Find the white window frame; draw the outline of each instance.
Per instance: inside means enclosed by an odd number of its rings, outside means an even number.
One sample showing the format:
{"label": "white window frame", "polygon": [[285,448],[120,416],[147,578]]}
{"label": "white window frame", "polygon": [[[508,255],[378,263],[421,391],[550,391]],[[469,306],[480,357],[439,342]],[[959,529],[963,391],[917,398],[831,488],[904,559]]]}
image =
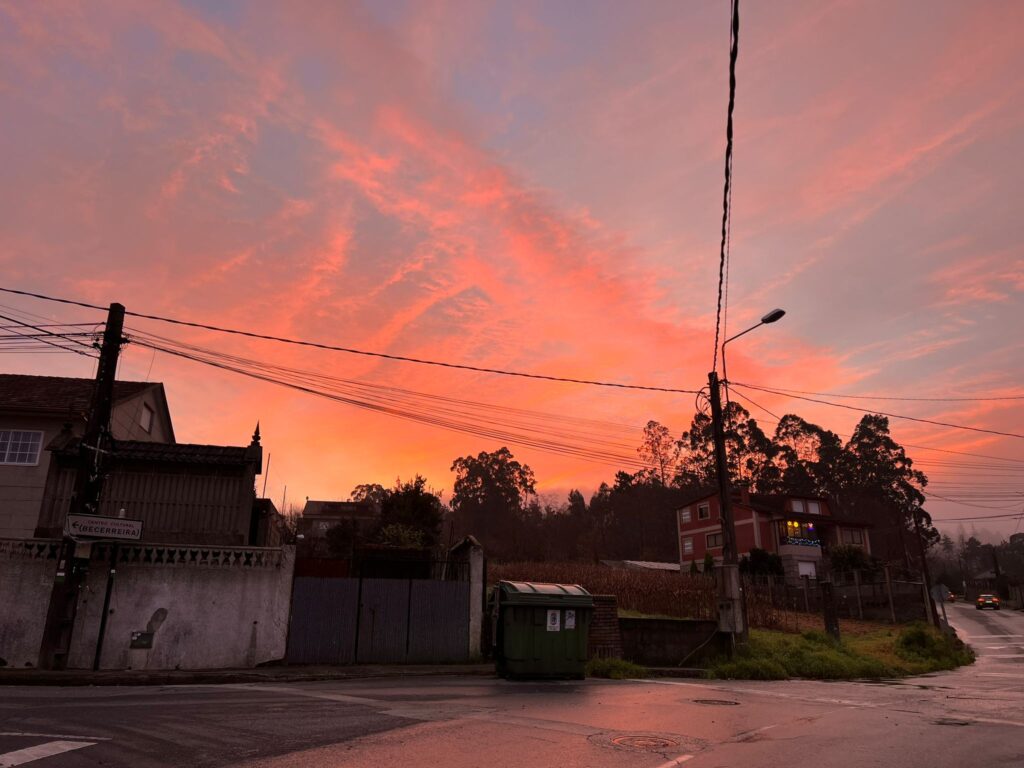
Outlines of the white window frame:
{"label": "white window frame", "polygon": [[844,544],[859,546],[863,546],[864,542],[864,533],[861,529],[851,528],[843,528],[841,537],[843,545]]}
{"label": "white window frame", "polygon": [[799,499],[793,499],[790,501],[791,511],[795,513],[804,513],[805,509],[805,505],[803,500]]}
{"label": "white window frame", "polygon": [[[816,563],[813,561],[797,561],[798,575],[801,579],[806,576],[813,580],[817,580],[817,572]],[[810,573],[805,573],[802,571],[810,571]]]}
{"label": "white window frame", "polygon": [[693,537],[683,537],[683,555],[693,555]]}
{"label": "white window frame", "polygon": [[[706,547],[708,550],[715,549],[719,549],[723,548],[724,538],[722,530],[717,532],[706,534]],[[719,543],[715,544],[712,544],[712,538],[717,537]]]}
{"label": "white window frame", "polygon": [[706,519],[710,519],[710,503],[706,503],[698,505],[698,519],[702,520]]}
{"label": "white window frame", "polygon": [[151,434],[153,425],[155,418],[155,410],[147,403],[143,403],[139,418],[139,425],[147,434]]}
{"label": "white window frame", "polygon": [[807,509],[807,514],[821,515],[821,507],[820,502],[811,500],[806,501]]}
{"label": "white window frame", "polygon": [[692,515],[691,511],[689,507],[680,510],[680,524],[687,524],[692,522]]}
{"label": "white window frame", "polygon": [[[7,435],[6,443],[0,443],[0,466],[39,466],[40,458],[42,451],[43,431],[36,430],[0,429],[0,435]],[[24,436],[25,435],[38,435],[38,442],[33,459],[28,461],[9,461],[8,458],[10,452],[10,448],[14,435]]]}

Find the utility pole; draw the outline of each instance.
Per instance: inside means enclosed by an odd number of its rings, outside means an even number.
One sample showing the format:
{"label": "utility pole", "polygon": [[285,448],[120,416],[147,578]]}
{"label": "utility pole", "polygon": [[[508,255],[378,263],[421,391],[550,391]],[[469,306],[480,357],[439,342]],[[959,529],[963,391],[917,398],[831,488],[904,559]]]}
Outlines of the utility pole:
{"label": "utility pole", "polygon": [[[118,357],[123,340],[124,305],[112,303],[109,308],[85,433],[79,443],[76,475],[68,513],[94,515],[98,513],[104,477],[103,464],[111,443],[109,430]],[[76,542],[65,532],[58,557],[58,563],[50,598],[39,658],[39,667],[43,669],[63,669],[67,666],[80,589],[87,575],[88,557],[76,558]]]}
{"label": "utility pole", "polygon": [[925,592],[925,603],[926,613],[929,623],[931,623],[937,628],[942,629],[941,624],[938,618],[932,599],[932,586],[929,568],[927,563],[923,537],[920,519],[920,510],[914,509],[914,516],[915,536],[917,540]]}
{"label": "utility pole", "polygon": [[732,507],[719,381],[717,372],[713,371],[708,374],[712,417],[712,426],[719,493],[719,504],[722,533],[723,564],[720,570],[719,591],[719,629],[732,634],[737,644],[746,644],[748,637],[744,597],[737,559],[735,528]]}

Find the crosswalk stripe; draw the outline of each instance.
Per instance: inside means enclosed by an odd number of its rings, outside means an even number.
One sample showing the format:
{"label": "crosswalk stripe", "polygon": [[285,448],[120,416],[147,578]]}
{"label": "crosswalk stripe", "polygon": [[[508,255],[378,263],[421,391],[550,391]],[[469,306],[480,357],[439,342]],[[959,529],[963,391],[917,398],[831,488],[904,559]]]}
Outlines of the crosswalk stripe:
{"label": "crosswalk stripe", "polygon": [[42,744],[6,753],[0,755],[0,768],[11,768],[31,762],[93,745],[95,742],[77,741],[53,741]]}

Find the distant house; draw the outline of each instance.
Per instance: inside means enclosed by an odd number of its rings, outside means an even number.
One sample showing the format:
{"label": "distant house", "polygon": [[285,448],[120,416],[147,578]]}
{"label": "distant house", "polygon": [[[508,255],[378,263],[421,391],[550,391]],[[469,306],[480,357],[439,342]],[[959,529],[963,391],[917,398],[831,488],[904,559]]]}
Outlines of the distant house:
{"label": "distant house", "polygon": [[[82,436],[95,383],[88,379],[2,374],[0,378],[0,538],[26,538],[32,536],[38,520],[51,460],[47,446],[66,430],[73,436]],[[114,439],[144,442],[174,442],[174,434],[163,385],[159,383],[118,381],[115,385],[111,427]]]}
{"label": "distant house", "polygon": [[[787,580],[798,581],[803,575],[815,580],[821,572],[822,545],[856,545],[871,554],[867,523],[833,517],[828,500],[824,498],[777,494],[752,494],[742,489],[734,494],[732,502],[736,540],[737,558],[747,554],[756,547],[781,556]],[[681,569],[687,570],[692,562],[703,563],[706,553],[710,553],[717,563],[722,562],[722,530],[718,492],[702,492],[676,510]]]}
{"label": "distant house", "polygon": [[366,532],[376,524],[379,518],[379,512],[371,502],[307,500],[297,524],[297,532],[302,538],[299,549],[301,555],[308,557],[326,557],[329,553],[327,531],[339,525],[345,526],[354,537]]}
{"label": "distant house", "polygon": [[[176,443],[163,384],[119,381],[115,383],[111,425],[113,444],[104,466],[106,477],[100,502],[100,514],[143,520],[143,541],[167,544],[193,544],[274,546],[282,540],[280,516],[269,501],[256,499],[255,479],[262,471],[262,451],[258,427],[248,445],[230,446]],[[94,383],[87,379],[10,375],[0,375],[0,538],[59,538],[63,532]]]}

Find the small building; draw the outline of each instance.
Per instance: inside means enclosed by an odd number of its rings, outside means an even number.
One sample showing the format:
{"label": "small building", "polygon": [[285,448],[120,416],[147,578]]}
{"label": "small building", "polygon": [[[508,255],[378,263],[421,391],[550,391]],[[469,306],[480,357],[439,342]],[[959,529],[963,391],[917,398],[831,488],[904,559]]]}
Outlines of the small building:
{"label": "small building", "polygon": [[344,526],[353,543],[376,525],[379,519],[379,513],[374,504],[368,501],[335,501],[307,500],[297,524],[297,532],[300,537],[299,554],[303,557],[322,558],[330,555],[327,538],[327,532],[337,526]]}
{"label": "small building", "polygon": [[[255,479],[262,471],[262,449],[258,427],[248,445],[231,446],[115,440],[105,468],[107,474],[99,507],[100,514],[143,520],[143,541],[167,544],[208,544],[242,546],[268,546],[278,535],[275,522],[265,521],[269,510],[263,500],[256,500]],[[66,431],[51,443],[49,450],[52,455],[35,536],[39,538],[60,538],[70,502],[78,460],[80,439]]]}
{"label": "small building", "polygon": [[[787,581],[799,581],[801,577],[818,578],[822,568],[822,545],[851,545],[862,547],[867,555],[871,554],[867,523],[834,517],[829,501],[825,498],[778,494],[751,494],[745,488],[733,493],[732,504],[738,559],[756,547],[780,556]],[[717,563],[722,563],[722,530],[718,492],[704,491],[676,510],[681,570],[688,570],[692,562],[702,565],[706,554],[710,553]]]}

